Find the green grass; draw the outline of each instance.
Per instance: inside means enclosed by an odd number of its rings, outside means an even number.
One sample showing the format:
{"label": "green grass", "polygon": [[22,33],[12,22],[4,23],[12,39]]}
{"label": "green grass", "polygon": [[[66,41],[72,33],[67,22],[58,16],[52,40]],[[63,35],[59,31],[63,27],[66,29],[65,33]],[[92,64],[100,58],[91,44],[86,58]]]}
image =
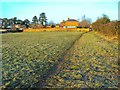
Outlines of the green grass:
{"label": "green grass", "polygon": [[116,44],[111,43],[99,37],[92,32],[91,32],[83,35],[72,47],[65,56],[64,58],[64,62],[61,62],[58,67],[55,74],[49,77],[45,82],[48,82],[44,84],[45,89],[47,87],[52,88],[50,87],[69,88],[117,88],[118,86],[118,45]]}
{"label": "green grass", "polygon": [[2,81],[3,87],[8,87],[12,88],[19,87],[34,87],[34,84],[43,79],[43,76],[58,62],[59,58],[61,58],[63,54],[67,49],[71,47],[71,46],[74,42],[81,34],[80,32],[43,32],[37,33],[39,32],[36,32],[32,33],[22,33],[4,34],[2,36],[2,53],[3,51],[2,60],[3,64],[2,71],[2,77],[3,83]]}
{"label": "green grass", "polygon": [[[2,53],[3,51],[2,59],[3,65],[2,69],[2,73],[3,87],[8,87],[12,88],[19,87],[25,88],[26,87],[40,87],[42,82],[43,87],[47,88],[45,87],[51,88],[56,87],[63,88],[61,87],[68,88],[104,88],[102,87],[109,88],[117,88],[118,86],[118,45],[114,43],[105,40],[92,32],[87,33],[79,32],[36,32],[32,33],[20,33],[6,34],[2,35]],[[49,76],[48,74],[52,70],[54,70],[54,73]],[[54,69],[55,64],[56,65],[57,65],[56,69]],[[48,75],[47,77],[47,78],[44,76]]]}

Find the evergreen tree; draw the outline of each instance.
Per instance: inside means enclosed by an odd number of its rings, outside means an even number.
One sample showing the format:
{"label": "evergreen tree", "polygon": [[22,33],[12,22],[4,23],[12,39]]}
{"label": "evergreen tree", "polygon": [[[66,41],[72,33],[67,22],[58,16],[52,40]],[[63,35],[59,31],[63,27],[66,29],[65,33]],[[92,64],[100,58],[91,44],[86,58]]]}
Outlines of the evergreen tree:
{"label": "evergreen tree", "polygon": [[45,14],[46,13],[41,13],[39,19],[40,23],[44,26],[42,27],[46,27],[47,23],[47,18]]}

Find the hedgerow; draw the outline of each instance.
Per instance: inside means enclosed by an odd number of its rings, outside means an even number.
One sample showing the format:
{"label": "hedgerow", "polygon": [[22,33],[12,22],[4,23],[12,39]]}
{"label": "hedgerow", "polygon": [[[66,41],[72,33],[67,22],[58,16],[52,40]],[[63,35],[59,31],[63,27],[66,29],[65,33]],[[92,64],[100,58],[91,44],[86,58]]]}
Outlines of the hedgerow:
{"label": "hedgerow", "polygon": [[107,16],[103,16],[103,17],[99,19],[95,22],[92,24],[93,30],[107,36],[117,36],[118,34],[118,30],[120,27],[120,21],[110,21],[110,20]]}

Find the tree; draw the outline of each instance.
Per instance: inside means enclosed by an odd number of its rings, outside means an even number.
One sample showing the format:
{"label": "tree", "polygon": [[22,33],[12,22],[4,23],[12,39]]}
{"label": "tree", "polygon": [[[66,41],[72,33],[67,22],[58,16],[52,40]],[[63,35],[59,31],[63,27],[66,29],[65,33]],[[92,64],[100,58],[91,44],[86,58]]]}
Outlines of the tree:
{"label": "tree", "polygon": [[38,24],[38,20],[37,16],[34,16],[32,19],[32,20],[34,24]]}
{"label": "tree", "polygon": [[14,17],[13,19],[13,23],[16,24],[17,22],[17,17]]}
{"label": "tree", "polygon": [[12,25],[14,24],[14,22],[12,18],[10,19],[9,20],[9,24]]}
{"label": "tree", "polygon": [[91,19],[89,18],[85,18],[87,19],[82,20],[80,23],[82,27],[89,27],[91,24]]}
{"label": "tree", "polygon": [[[102,17],[97,19],[96,22],[92,23],[92,26],[94,30],[100,32],[101,33],[105,33],[103,34],[110,32],[110,27],[109,26],[110,20],[108,16],[104,14],[103,13]],[[108,32],[108,30],[109,30],[109,31]]]}
{"label": "tree", "polygon": [[28,28],[30,24],[30,21],[27,19],[26,19],[23,21],[25,26],[27,27],[25,28]]}
{"label": "tree", "polygon": [[39,19],[40,23],[44,26],[42,27],[46,27],[47,23],[47,18],[45,14],[46,13],[41,13]]}
{"label": "tree", "polygon": [[85,20],[86,18],[86,16],[84,14],[82,17],[82,20]]}
{"label": "tree", "polygon": [[38,29],[38,20],[37,16],[34,16],[32,20],[33,22],[31,26],[36,29],[37,27]]}
{"label": "tree", "polygon": [[18,19],[16,22],[16,23],[21,25],[23,22],[22,20]]}
{"label": "tree", "polygon": [[104,24],[106,24],[110,22],[110,20],[108,16],[104,14],[102,15],[103,23]]}
{"label": "tree", "polygon": [[84,27],[89,27],[91,24],[92,23],[91,18],[86,18],[86,16],[84,14],[82,17],[82,21],[80,23],[81,26]]}
{"label": "tree", "polygon": [[2,28],[7,28],[8,24],[8,19],[7,18],[3,18],[2,21]]}
{"label": "tree", "polygon": [[2,20],[4,19],[0,18],[0,29],[2,26]]}
{"label": "tree", "polygon": [[93,23],[92,22],[91,18],[86,18],[87,22],[89,25]]}

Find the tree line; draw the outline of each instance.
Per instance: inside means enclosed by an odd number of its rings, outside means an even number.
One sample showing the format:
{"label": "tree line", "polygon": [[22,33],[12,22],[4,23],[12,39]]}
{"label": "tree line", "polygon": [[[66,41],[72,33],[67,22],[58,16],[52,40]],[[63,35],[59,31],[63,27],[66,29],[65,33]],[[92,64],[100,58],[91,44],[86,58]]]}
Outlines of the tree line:
{"label": "tree line", "polygon": [[18,17],[9,18],[11,19],[5,18],[0,18],[1,28],[5,29],[10,27],[11,25],[11,27],[17,24],[22,25],[20,26],[24,26],[24,28],[30,28],[28,27],[35,28],[36,28],[41,25],[41,27],[45,28],[47,24],[47,18],[44,12],[40,14],[39,18],[36,17],[38,16],[34,16],[32,19],[32,21],[31,23],[28,19],[22,20],[16,18]]}
{"label": "tree line", "polygon": [[[5,18],[0,18],[1,28],[5,29],[9,27],[7,26],[13,26],[17,24],[22,25],[20,26],[24,26],[24,28],[35,28],[33,29],[40,28],[44,28],[48,25],[54,26],[55,28],[55,23],[52,21],[48,22],[50,23],[48,24],[46,15],[43,11],[42,13],[40,13],[39,17],[35,16],[32,18],[32,22],[31,23],[28,19],[22,20],[16,18],[18,17],[10,18],[11,19]],[[120,26],[120,21],[111,21],[107,15],[103,14],[102,17],[98,18],[95,22],[92,23],[92,29],[95,31],[105,35],[111,36],[111,35],[113,36],[118,35]],[[82,21],[78,24],[80,24],[80,27],[89,27],[91,24],[91,19],[89,18],[85,18],[85,14],[82,18]]]}
{"label": "tree line", "polygon": [[[50,25],[53,29],[55,27],[56,23],[53,22],[55,21],[50,21],[48,24],[46,15],[43,11],[39,16],[38,18],[36,15],[32,18],[32,22],[31,23],[28,19],[22,20],[16,18],[18,17],[9,18],[11,19],[5,18],[0,18],[1,28],[5,29],[11,26],[13,26],[17,24],[18,24],[24,27],[25,28],[35,28],[33,29],[40,28],[44,28],[48,25]],[[82,18],[82,20],[83,21],[79,22],[82,28],[83,27],[89,27],[91,24],[91,19],[89,18],[85,18],[85,14]]]}

